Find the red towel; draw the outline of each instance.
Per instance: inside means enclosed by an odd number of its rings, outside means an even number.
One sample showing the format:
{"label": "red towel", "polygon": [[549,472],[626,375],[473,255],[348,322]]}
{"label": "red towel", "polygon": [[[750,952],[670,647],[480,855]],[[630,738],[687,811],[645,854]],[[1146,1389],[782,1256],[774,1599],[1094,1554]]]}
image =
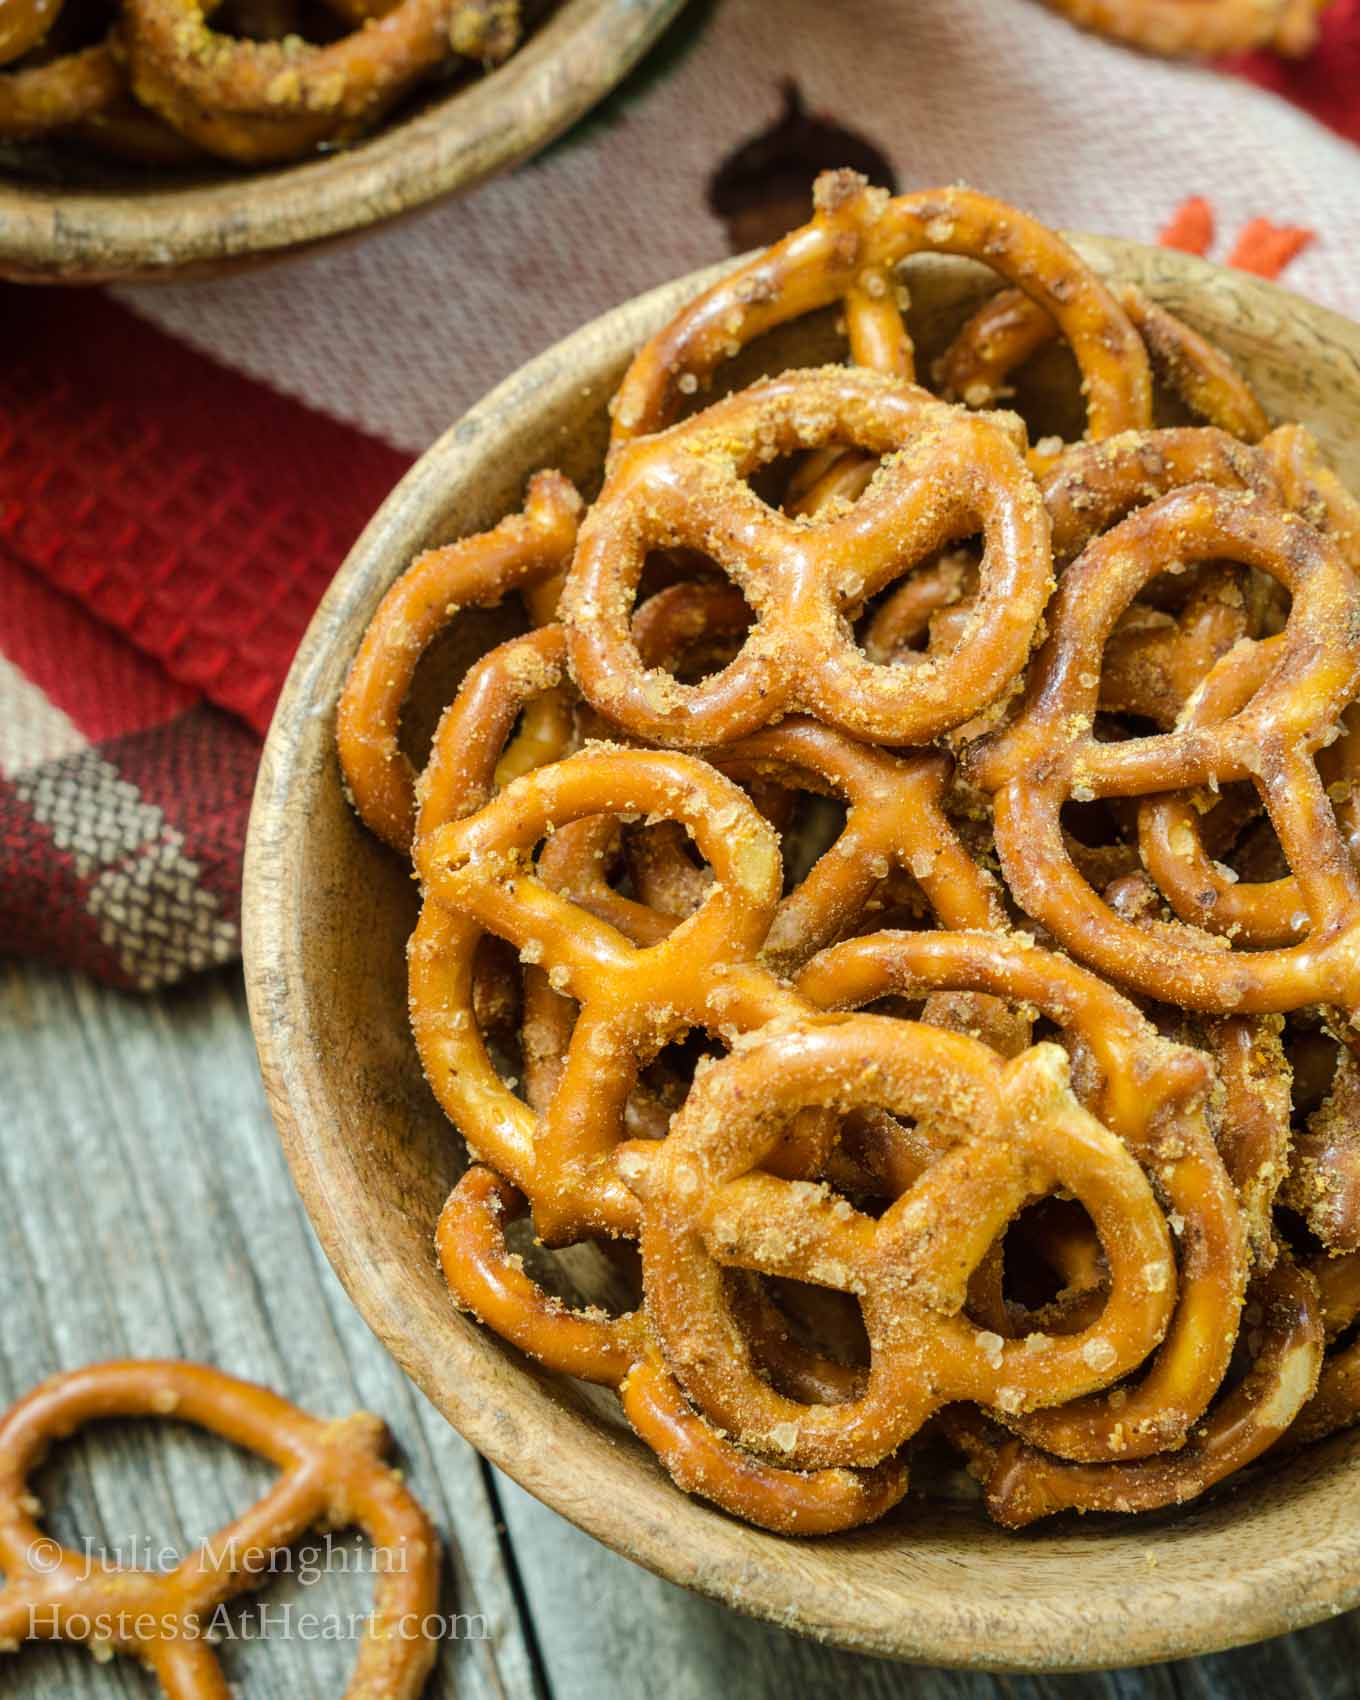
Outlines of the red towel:
{"label": "red towel", "polygon": [[246,821],[261,737],[304,625],[345,551],[405,467],[403,455],[199,356],[100,295],[0,287],[0,325],[10,358],[0,373],[0,947],[75,964],[125,987],[149,987],[232,957],[239,951],[239,877]]}

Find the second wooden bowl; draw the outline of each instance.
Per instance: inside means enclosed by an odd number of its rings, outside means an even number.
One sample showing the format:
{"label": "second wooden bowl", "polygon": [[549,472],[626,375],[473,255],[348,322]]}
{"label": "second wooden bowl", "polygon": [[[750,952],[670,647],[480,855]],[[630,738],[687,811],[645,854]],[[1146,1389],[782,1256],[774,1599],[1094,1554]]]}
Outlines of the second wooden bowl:
{"label": "second wooden bowl", "polygon": [[[335,702],[353,653],[382,593],[418,550],[484,528],[518,505],[529,472],[553,465],[593,487],[606,439],[605,405],[632,350],[706,280],[692,276],[618,308],[531,362],[452,428],[397,487],[342,567],[301,648],[271,730],[255,797],[246,872],[246,958],[252,1017],[270,1098],[297,1183],[323,1245],[362,1313],[424,1392],[486,1456],[567,1518],[656,1573],[777,1623],[847,1647],[939,1665],[1056,1671],[1122,1665],[1208,1652],[1295,1628],[1360,1603],[1360,1437],[1342,1437],[1170,1516],[1061,1520],[1019,1537],[990,1526],[975,1506],[912,1497],[882,1524],[840,1537],[798,1542],[751,1529],[680,1493],[620,1420],[613,1398],[544,1372],[452,1307],[432,1254],[433,1224],[467,1156],[423,1082],[406,1024],[404,948],[417,903],[408,867],[362,830],[343,797],[333,744]],[[1218,340],[1243,366],[1272,415],[1309,422],[1353,485],[1360,487],[1360,329],[1265,283],[1176,254],[1087,238],[1077,245],[1101,271],[1131,280]],[[914,332],[928,356],[993,282],[978,267],[926,257],[909,267]],[[794,325],[749,352],[740,376],[836,356],[835,335],[826,316]],[[1055,419],[1072,400],[1060,360],[1047,377]]]}
{"label": "second wooden bowl", "polygon": [[77,173],[76,161],[32,147],[14,149],[10,167],[0,160],[0,278],[19,282],[86,283],[208,275],[342,238],[485,180],[540,151],[612,90],[683,7],[685,0],[562,0],[508,61],[491,74],[431,97],[408,113],[399,112],[354,146],[256,172],[209,163],[190,173],[131,167]]}

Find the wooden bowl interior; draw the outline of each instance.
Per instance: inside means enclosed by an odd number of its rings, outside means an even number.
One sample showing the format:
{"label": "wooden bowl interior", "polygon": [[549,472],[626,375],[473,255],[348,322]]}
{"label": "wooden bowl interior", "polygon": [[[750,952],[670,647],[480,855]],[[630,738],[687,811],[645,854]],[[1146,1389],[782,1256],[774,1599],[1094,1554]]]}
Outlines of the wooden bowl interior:
{"label": "wooden bowl interior", "polygon": [[[606,402],[632,349],[704,281],[690,277],[615,310],[520,371],[440,440],[396,490],[346,561],[303,644],[271,731],[256,796],[246,879],[247,967],[255,1028],[273,1108],[301,1191],[324,1246],[367,1320],[429,1397],[489,1457],[556,1510],[639,1563],[754,1614],[841,1644],[935,1664],[1065,1670],[1195,1654],[1294,1628],[1360,1600],[1360,1438],[1343,1437],[1172,1516],[1059,1520],[1020,1537],[999,1531],[957,1497],[914,1497],[882,1524],[841,1537],[796,1543],[749,1528],[680,1493],[622,1424],[613,1397],[545,1373],[453,1308],[432,1256],[432,1226],[466,1153],[423,1082],[406,1023],[404,946],[417,914],[409,868],[360,828],[343,797],[332,746],[334,705],[349,661],[381,594],[417,549],[484,528],[518,505],[528,472],[555,465],[594,490],[606,437]],[[1133,280],[1206,331],[1242,363],[1272,414],[1309,423],[1353,484],[1360,484],[1360,330],[1266,284],[1162,251],[1086,239],[1080,246],[1099,268]],[[927,361],[995,280],[965,263],[923,258],[909,267],[914,331]],[[842,342],[830,313],[775,333],[724,374],[735,384],[765,370],[839,357]],[[1070,417],[1076,402],[1069,358],[1057,357],[1035,372],[1036,404],[1057,420]],[[425,668],[424,690],[446,699],[467,654]],[[599,1269],[587,1255],[562,1278],[594,1295]]]}

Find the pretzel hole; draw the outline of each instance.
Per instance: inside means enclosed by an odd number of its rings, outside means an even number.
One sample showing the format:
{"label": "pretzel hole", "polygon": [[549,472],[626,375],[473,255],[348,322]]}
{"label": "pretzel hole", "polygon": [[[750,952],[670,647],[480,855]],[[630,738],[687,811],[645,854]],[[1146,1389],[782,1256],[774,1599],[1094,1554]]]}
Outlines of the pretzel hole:
{"label": "pretzel hole", "polygon": [[634,1310],[642,1297],[640,1260],[634,1246],[621,1241],[591,1240],[550,1251],[535,1241],[532,1219],[526,1214],[507,1226],[505,1237],[510,1255],[537,1284],[571,1310],[597,1312],[615,1318]]}
{"label": "pretzel hole", "polygon": [[902,562],[901,569],[858,607],[849,607],[845,616],[860,656],[876,665],[913,664],[926,658],[951,656],[968,639],[985,541],[982,535],[962,533],[926,559]]}
{"label": "pretzel hole", "polygon": [[762,1377],[782,1395],[808,1403],[825,1403],[828,1383],[836,1381],[835,1370],[864,1370],[870,1363],[870,1345],[858,1299],[847,1293],[756,1271],[728,1272],[728,1286],[734,1297],[738,1314],[747,1316],[753,1358]]}
{"label": "pretzel hole", "polygon": [[742,591],[712,559],[691,549],[652,551],[644,565],[632,608],[633,630],[644,666],[665,670],[684,684],[697,684],[721,671],[737,656],[755,619],[755,612]]}
{"label": "pretzel hole", "polygon": [[1032,445],[1051,437],[1068,443],[1082,440],[1086,429],[1086,412],[1080,370],[1067,342],[1055,337],[1009,373],[1000,393],[987,396],[982,405],[1004,407],[1018,413],[1027,425]]}
{"label": "pretzel hole", "polygon": [[[44,1510],[37,1520],[44,1530],[82,1554],[89,1548],[93,1563],[127,1554],[127,1562],[139,1568],[158,1568],[154,1555],[169,1546],[181,1557],[269,1490],[279,1473],[270,1462],[186,1423],[170,1420],[116,1419],[87,1426],[55,1446],[30,1483]],[[179,1509],[186,1502],[194,1503],[193,1520],[186,1523]]]}
{"label": "pretzel hole", "polygon": [[1288,1022],[1285,1044],[1292,1071],[1291,1095],[1294,1127],[1298,1128],[1320,1107],[1332,1091],[1342,1047],[1321,1025],[1305,1025],[1302,1016],[1292,1016]]}
{"label": "pretzel hole", "polygon": [[[1052,1196],[1029,1204],[1009,1226],[1003,1241],[1002,1295],[1020,1333],[1039,1327],[1051,1333],[1062,1333],[1071,1326],[1059,1314],[1047,1310],[1068,1293],[1100,1286],[1107,1275],[1103,1251],[1089,1214],[1078,1201]],[[1049,1311],[1042,1318],[1026,1314]]]}

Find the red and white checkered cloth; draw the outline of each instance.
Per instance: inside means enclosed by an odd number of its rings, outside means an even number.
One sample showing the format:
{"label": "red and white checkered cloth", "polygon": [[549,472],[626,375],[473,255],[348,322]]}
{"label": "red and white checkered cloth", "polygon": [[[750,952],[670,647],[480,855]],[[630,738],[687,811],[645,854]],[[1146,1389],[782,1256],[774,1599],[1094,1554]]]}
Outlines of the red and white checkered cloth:
{"label": "red and white checkered cloth", "polygon": [[[1230,67],[1320,119],[1213,69],[1160,64],[1077,33],[1029,0],[784,0],[697,0],[630,86],[544,159],[464,200],[335,251],[221,282],[83,295],[0,286],[0,948],[77,965],[124,987],[152,987],[235,956],[239,946],[239,865],[259,741],[306,619],[348,546],[414,453],[495,381],[558,335],[646,285],[719,256],[729,235],[705,193],[718,164],[776,120],[784,80],[795,79],[817,114],[878,150],[902,187],[967,178],[1060,223],[1152,240],[1190,194],[1206,195],[1221,226],[1220,258],[1254,218],[1317,231],[1288,281],[1360,317],[1360,155],[1341,136],[1360,142],[1360,0],[1335,0],[1317,53],[1299,65],[1250,55]],[[1258,224],[1245,249],[1259,257],[1273,240]]]}

